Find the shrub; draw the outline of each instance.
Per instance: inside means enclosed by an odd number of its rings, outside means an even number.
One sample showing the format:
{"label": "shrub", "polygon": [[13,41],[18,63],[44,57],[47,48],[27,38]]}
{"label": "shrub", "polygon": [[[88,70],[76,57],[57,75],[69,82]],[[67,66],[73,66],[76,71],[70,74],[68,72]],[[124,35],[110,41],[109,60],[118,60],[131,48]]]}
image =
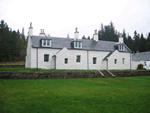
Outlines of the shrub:
{"label": "shrub", "polygon": [[143,66],[143,64],[138,64],[137,70],[138,69],[144,69]]}

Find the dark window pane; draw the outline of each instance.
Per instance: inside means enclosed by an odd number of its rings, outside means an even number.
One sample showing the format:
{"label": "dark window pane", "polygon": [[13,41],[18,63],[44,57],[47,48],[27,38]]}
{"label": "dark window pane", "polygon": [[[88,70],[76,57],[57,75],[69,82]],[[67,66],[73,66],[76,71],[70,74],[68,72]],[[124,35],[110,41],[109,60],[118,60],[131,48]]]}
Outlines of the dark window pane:
{"label": "dark window pane", "polygon": [[77,57],[76,62],[80,62],[80,56],[78,54]]}
{"label": "dark window pane", "polygon": [[49,60],[49,54],[44,54],[44,62],[48,62]]}
{"label": "dark window pane", "polygon": [[96,64],[96,57],[93,57],[93,64]]}
{"label": "dark window pane", "polygon": [[114,59],[114,64],[117,64],[117,59]]}
{"label": "dark window pane", "polygon": [[50,40],[47,40],[47,46],[50,46],[50,42],[49,44]]}
{"label": "dark window pane", "polygon": [[65,64],[68,64],[68,58],[65,58]]}
{"label": "dark window pane", "polygon": [[46,44],[46,40],[42,40],[44,41],[43,43],[44,47]]}

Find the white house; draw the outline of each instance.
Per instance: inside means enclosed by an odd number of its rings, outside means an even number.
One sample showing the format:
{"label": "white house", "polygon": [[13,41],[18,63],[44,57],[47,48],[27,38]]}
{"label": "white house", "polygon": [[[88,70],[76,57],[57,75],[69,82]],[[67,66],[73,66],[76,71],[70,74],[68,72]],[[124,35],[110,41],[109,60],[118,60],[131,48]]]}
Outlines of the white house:
{"label": "white house", "polygon": [[144,66],[145,67],[143,68],[150,69],[150,51],[146,52],[144,52],[136,53],[132,55],[132,69],[137,69],[138,64],[143,64]]}
{"label": "white house", "polygon": [[33,30],[32,23],[30,23],[29,32],[28,42],[27,47],[27,51],[25,65],[26,68],[32,68],[53,69],[73,69],[92,70],[113,69],[131,69],[131,50],[125,45],[123,41],[123,37],[120,36],[119,40],[118,42],[97,40],[99,39],[98,38],[97,30],[95,30],[95,34],[93,36],[93,40],[81,39],[79,39],[79,33],[76,27],[74,34],[74,38],[67,38],[49,37],[45,36],[44,30],[41,30],[41,32],[38,37],[33,35]]}

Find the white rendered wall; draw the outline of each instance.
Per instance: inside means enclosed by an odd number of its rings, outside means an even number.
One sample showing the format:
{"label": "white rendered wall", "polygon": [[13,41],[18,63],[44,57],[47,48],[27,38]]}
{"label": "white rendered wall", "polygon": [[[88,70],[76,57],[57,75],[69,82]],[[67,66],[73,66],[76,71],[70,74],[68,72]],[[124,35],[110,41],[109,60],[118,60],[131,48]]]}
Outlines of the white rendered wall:
{"label": "white rendered wall", "polygon": [[120,43],[124,43],[123,37],[119,37],[119,41]]}
{"label": "white rendered wall", "polygon": [[137,69],[138,64],[140,64],[140,61],[132,61],[132,68],[133,70]]}
{"label": "white rendered wall", "polygon": [[[148,71],[150,68],[150,61],[132,61],[132,69],[137,69],[138,65],[139,64],[143,64],[143,67],[147,69]],[[146,66],[144,66],[144,62],[146,62]]]}
{"label": "white rendered wall", "polygon": [[94,40],[97,41],[98,41],[98,34],[94,34]]}
{"label": "white rendered wall", "polygon": [[[56,54],[60,49],[56,49],[44,48],[38,48],[38,68],[45,69],[54,69],[55,68],[54,65],[54,59],[51,57]],[[44,54],[49,54],[49,62],[44,62]],[[32,58],[35,60],[36,60],[36,58]],[[32,62],[35,63],[35,61]],[[33,64],[32,66],[34,66]]]}
{"label": "white rendered wall", "polygon": [[74,34],[74,38],[77,39],[79,39],[79,32],[75,32]]}
{"label": "white rendered wall", "polygon": [[[111,69],[109,70],[114,69],[130,69],[130,53],[120,52],[119,53],[116,49],[116,51],[112,53],[112,54],[108,59],[108,69]],[[114,59],[117,59],[117,64],[114,63]],[[123,65],[122,60],[122,59],[125,58],[124,63]]]}
{"label": "white rendered wall", "polygon": [[31,68],[31,48],[32,42],[31,41],[31,37],[29,35],[27,44],[26,55],[25,64],[25,68]]}
{"label": "white rendered wall", "polygon": [[[57,56],[56,61],[56,65],[57,69],[85,69],[86,71],[87,67],[87,51],[81,50],[71,50],[63,49],[63,50],[59,52],[56,56]],[[79,55],[80,55],[80,62],[76,62],[76,56]],[[67,58],[68,58],[68,64],[65,64],[64,59]]]}
{"label": "white rendered wall", "polygon": [[[110,52],[96,51],[89,51],[89,69],[92,70],[102,69],[106,68],[102,66],[105,66],[104,64],[102,65],[102,61],[109,53]],[[96,57],[96,64],[93,64],[93,57]]]}

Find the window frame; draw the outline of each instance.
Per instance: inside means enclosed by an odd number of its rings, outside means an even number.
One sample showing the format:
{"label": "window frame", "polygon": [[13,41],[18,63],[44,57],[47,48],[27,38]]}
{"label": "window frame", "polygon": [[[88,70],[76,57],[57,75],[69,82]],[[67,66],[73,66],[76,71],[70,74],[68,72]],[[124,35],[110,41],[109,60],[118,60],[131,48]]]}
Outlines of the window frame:
{"label": "window frame", "polygon": [[[45,39],[47,40],[43,39],[42,40],[42,47],[51,47],[51,40],[49,39]],[[48,44],[49,41],[49,46]],[[44,45],[44,43],[45,43],[45,44]]]}
{"label": "window frame", "polygon": [[[68,58],[65,58],[64,61],[65,64],[68,64]],[[67,61],[67,62],[66,63],[66,61]]]}
{"label": "window frame", "polygon": [[74,41],[74,48],[82,48],[82,42],[80,41]]}
{"label": "window frame", "polygon": [[93,64],[97,64],[97,57],[93,57]]}
{"label": "window frame", "polygon": [[76,55],[76,62],[79,63],[81,62],[81,55]]}
{"label": "window frame", "polygon": [[119,44],[118,46],[118,50],[121,51],[125,51],[125,48],[123,44]]}
{"label": "window frame", "polygon": [[114,64],[117,64],[117,59],[114,59]]}
{"label": "window frame", "polygon": [[122,58],[122,64],[125,64],[125,58]]}
{"label": "window frame", "polygon": [[144,66],[147,66],[146,62],[144,62]]}
{"label": "window frame", "polygon": [[[44,62],[49,62],[49,54],[44,54]],[[46,59],[46,57],[47,57],[47,58]]]}

